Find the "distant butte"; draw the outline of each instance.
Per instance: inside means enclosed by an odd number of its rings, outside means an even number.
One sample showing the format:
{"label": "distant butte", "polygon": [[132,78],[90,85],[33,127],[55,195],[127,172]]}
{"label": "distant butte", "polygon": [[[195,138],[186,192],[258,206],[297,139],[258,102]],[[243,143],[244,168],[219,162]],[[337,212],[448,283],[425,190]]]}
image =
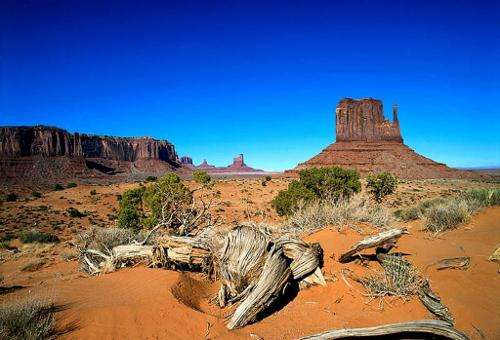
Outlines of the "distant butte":
{"label": "distant butte", "polygon": [[263,172],[263,170],[252,168],[245,164],[243,154],[240,154],[233,159],[233,163],[228,166],[224,167],[217,167],[208,163],[205,159],[201,164],[197,166],[194,165],[191,158],[187,156],[181,157],[181,161],[184,166],[190,169],[195,170],[203,170],[209,173],[216,173],[223,174],[221,173],[239,174],[254,173]]}
{"label": "distant butte", "polygon": [[309,160],[297,166],[293,171],[314,167],[338,166],[357,170],[363,175],[388,171],[401,178],[414,179],[437,178],[458,178],[477,177],[477,175],[471,172],[452,169],[441,163],[436,162],[417,153],[403,143],[398,116],[398,107],[393,105],[393,121],[391,122],[384,118],[382,101],[373,98],[357,99],[346,98],[339,101],[335,111],[336,121],[336,142],[330,145],[320,153]]}

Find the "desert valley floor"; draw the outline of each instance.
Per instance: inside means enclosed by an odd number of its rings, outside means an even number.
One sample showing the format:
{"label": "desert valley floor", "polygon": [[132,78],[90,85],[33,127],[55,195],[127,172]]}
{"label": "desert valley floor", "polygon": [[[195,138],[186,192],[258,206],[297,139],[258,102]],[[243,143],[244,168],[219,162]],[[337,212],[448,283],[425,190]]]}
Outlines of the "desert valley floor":
{"label": "desert valley floor", "polygon": [[[8,248],[17,250],[0,249],[2,285],[24,287],[1,295],[1,303],[33,296],[50,299],[66,307],[57,314],[57,323],[62,328],[69,326],[62,338],[101,339],[121,338],[174,339],[234,339],[292,339],[336,328],[373,326],[384,323],[434,318],[416,298],[405,301],[398,299],[369,299],[361,285],[343,276],[343,269],[349,269],[356,273],[365,273],[378,269],[376,262],[340,264],[337,257],[364,237],[376,233],[378,229],[366,223],[350,223],[346,225],[331,225],[302,237],[309,242],[319,242],[324,252],[323,272],[327,286],[316,286],[299,291],[290,301],[270,315],[257,322],[233,331],[226,330],[225,322],[232,308],[221,309],[213,303],[219,285],[199,274],[138,266],[96,276],[90,276],[80,270],[76,257],[75,242],[78,234],[94,226],[114,227],[118,205],[117,196],[138,183],[104,185],[80,184],[74,188],[44,193],[42,197],[3,203],[0,207],[0,226],[3,235],[12,235]],[[498,309],[500,278],[499,264],[488,260],[500,243],[500,206],[485,208],[473,216],[470,221],[454,230],[436,236],[422,230],[421,220],[406,222],[393,219],[391,227],[407,227],[410,234],[401,238],[397,247],[429,280],[434,291],[440,296],[455,318],[455,327],[474,339],[492,339],[500,336],[500,315]],[[218,205],[212,209],[229,226],[247,221],[262,222],[274,225],[284,221],[273,210],[270,202],[279,190],[285,189],[291,179],[275,177],[263,187],[261,178],[218,179],[213,189]],[[383,204],[389,211],[412,206],[428,198],[450,196],[469,188],[498,188],[498,184],[464,180],[404,180]],[[23,244],[16,236],[17,231],[35,228],[58,236],[62,242],[54,244]],[[435,265],[441,258],[470,256],[470,267],[465,270],[447,269],[438,271]],[[70,206],[90,213],[87,217],[70,218],[66,212]],[[196,185],[188,180],[189,187]]]}

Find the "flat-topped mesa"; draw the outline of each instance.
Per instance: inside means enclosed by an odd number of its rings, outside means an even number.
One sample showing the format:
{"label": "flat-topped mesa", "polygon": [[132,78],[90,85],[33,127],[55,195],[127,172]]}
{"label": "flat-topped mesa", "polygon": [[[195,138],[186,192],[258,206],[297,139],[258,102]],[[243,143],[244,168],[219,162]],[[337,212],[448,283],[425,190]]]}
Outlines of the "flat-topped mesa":
{"label": "flat-topped mesa", "polygon": [[385,119],[383,112],[383,105],[381,101],[373,98],[358,99],[345,98],[340,100],[335,111],[336,119],[336,142],[351,141],[363,141],[367,142],[388,141],[403,143],[399,125],[397,106],[393,106],[393,123]]}

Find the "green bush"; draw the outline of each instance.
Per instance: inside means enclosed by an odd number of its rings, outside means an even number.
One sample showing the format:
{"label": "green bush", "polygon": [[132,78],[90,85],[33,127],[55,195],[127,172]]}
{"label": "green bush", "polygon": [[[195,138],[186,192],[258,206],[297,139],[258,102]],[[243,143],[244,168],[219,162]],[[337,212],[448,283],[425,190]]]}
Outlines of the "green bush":
{"label": "green bush", "polygon": [[339,167],[332,167],[330,168],[313,168],[299,171],[299,180],[294,180],[289,184],[288,189],[280,191],[276,197],[272,200],[272,205],[280,216],[289,215],[295,211],[300,206],[308,203],[316,199],[327,199],[335,202],[341,199],[348,199],[352,194],[360,191],[361,185],[357,171],[343,169]]}
{"label": "green bush", "polygon": [[273,199],[272,204],[279,216],[289,215],[293,213],[301,205],[306,204],[312,201],[317,198],[314,192],[305,187],[300,181],[294,180],[289,185],[287,190],[283,190],[279,192],[277,196]]}
{"label": "green bush", "polygon": [[387,172],[383,172],[376,175],[369,175],[367,178],[367,187],[369,191],[373,196],[376,201],[380,203],[384,197],[394,192],[396,188],[397,184],[397,179],[391,174]]}
{"label": "green bush", "polygon": [[64,187],[60,184],[58,183],[54,185],[53,188],[54,191],[59,191],[64,189]]}
{"label": "green bush", "polygon": [[59,242],[59,238],[55,235],[50,234],[38,231],[27,231],[29,232],[25,232],[20,235],[20,240],[24,243],[55,243]]}
{"label": "green bush", "polygon": [[145,187],[138,187],[140,188],[131,189],[124,192],[119,198],[119,208],[117,216],[118,223],[118,227],[136,230],[140,229],[141,225],[142,212],[143,208],[143,198],[145,191]]}
{"label": "green bush", "polygon": [[474,200],[478,202],[482,206],[491,206],[500,205],[500,189],[472,189],[462,193],[461,197],[470,200]]}
{"label": "green bush", "polygon": [[143,222],[148,226],[156,225],[161,219],[169,219],[173,215],[175,221],[175,213],[187,208],[191,203],[193,198],[192,193],[182,182],[179,176],[173,173],[167,173],[145,191],[145,201],[149,210],[150,214],[148,218]]}
{"label": "green bush", "polygon": [[337,200],[341,198],[349,198],[354,193],[361,191],[361,184],[358,173],[354,170],[345,169],[338,167],[325,167],[323,168],[312,168],[299,171],[299,175],[300,183],[306,188],[312,191],[319,198]]}
{"label": "green bush", "polygon": [[77,187],[77,184],[75,182],[71,182],[67,184],[67,188],[72,188]]}
{"label": "green bush", "polygon": [[198,170],[197,170],[193,172],[193,178],[196,183],[197,181],[197,183],[205,186],[209,184],[211,181],[212,180],[210,176],[206,171]]}
{"label": "green bush", "polygon": [[73,207],[69,207],[66,211],[70,217],[77,218],[79,218],[87,216],[87,214],[83,212],[81,212],[77,209]]}
{"label": "green bush", "polygon": [[14,202],[18,200],[19,196],[15,193],[9,193],[5,195],[5,201],[8,202]]}
{"label": "green bush", "polygon": [[155,176],[147,176],[146,178],[146,182],[153,182],[157,180],[157,177]]}
{"label": "green bush", "polygon": [[34,191],[31,193],[34,198],[40,198],[42,197],[42,193],[35,191]]}

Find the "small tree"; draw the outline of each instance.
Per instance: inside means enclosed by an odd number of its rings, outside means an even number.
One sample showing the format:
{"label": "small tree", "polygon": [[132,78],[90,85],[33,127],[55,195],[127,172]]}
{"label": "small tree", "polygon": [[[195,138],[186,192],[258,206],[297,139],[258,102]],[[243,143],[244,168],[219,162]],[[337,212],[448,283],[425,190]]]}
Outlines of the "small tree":
{"label": "small tree", "polygon": [[212,179],[210,175],[205,171],[199,170],[197,170],[193,172],[193,180],[197,183],[204,186],[208,186],[211,183]]}
{"label": "small tree", "polygon": [[317,197],[323,199],[333,199],[337,200],[341,198],[349,198],[352,194],[361,191],[361,184],[358,173],[354,170],[344,169],[340,167],[325,167],[323,168],[314,168],[302,170],[299,173],[300,182],[308,189],[314,192]]}
{"label": "small tree", "polygon": [[394,192],[397,186],[397,181],[396,177],[391,174],[387,172],[383,172],[376,175],[369,175],[367,178],[367,187],[370,192],[373,196],[376,201],[380,203],[384,197]]}
{"label": "small tree", "polygon": [[293,180],[289,185],[287,190],[283,190],[279,192],[277,196],[273,199],[272,204],[279,216],[289,215],[293,213],[299,206],[300,204],[304,204],[316,199],[315,193],[304,186],[303,184],[296,180]]}
{"label": "small tree", "polygon": [[144,186],[139,188],[131,189],[124,192],[121,196],[119,200],[119,210],[117,216],[118,223],[118,227],[136,230],[140,229],[141,225],[141,218],[143,215],[143,197],[145,190]]}

